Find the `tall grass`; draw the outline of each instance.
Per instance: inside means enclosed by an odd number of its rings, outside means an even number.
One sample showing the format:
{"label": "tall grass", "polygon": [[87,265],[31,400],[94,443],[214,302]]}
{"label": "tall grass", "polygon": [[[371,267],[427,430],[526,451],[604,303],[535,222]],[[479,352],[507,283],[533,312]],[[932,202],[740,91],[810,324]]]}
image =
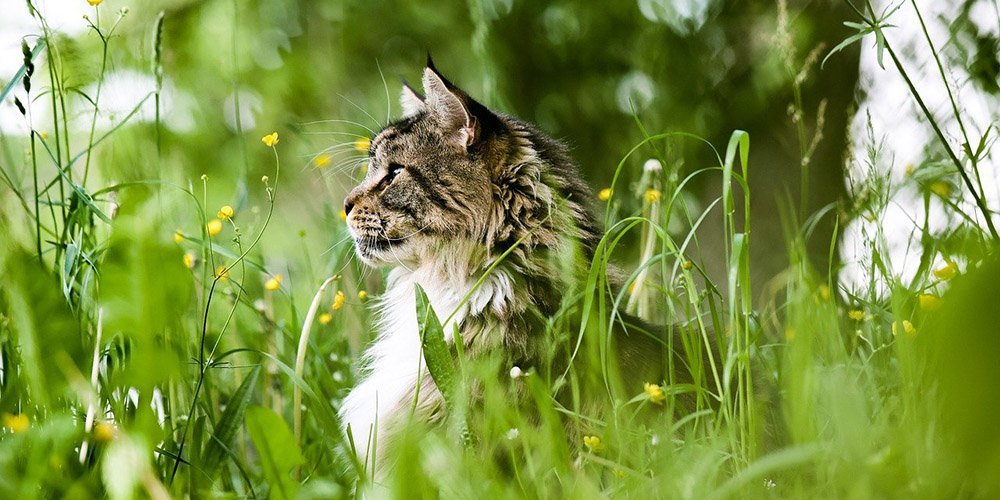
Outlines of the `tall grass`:
{"label": "tall grass", "polygon": [[[352,362],[372,333],[367,298],[378,294],[379,276],[356,263],[341,220],[289,243],[275,241],[281,205],[295,201],[281,189],[297,173],[279,175],[285,147],[302,136],[282,130],[258,143],[237,119],[241,174],[232,187],[212,176],[172,178],[159,112],[163,78],[164,15],[149,23],[154,91],[106,131],[97,131],[102,85],[122,12],[109,24],[98,5],[90,21],[102,53],[94,97],[64,85],[75,77],[42,14],[34,12],[42,34],[27,39],[22,67],[0,95],[18,101],[31,132],[27,139],[0,137],[0,148],[29,150],[23,161],[0,165],[5,193],[0,229],[0,495],[5,497],[68,496],[217,496],[330,497],[387,493],[401,496],[498,497],[991,496],[999,492],[1000,448],[991,423],[1000,403],[997,381],[997,264],[992,252],[995,229],[978,168],[992,143],[970,137],[962,124],[964,162],[951,149],[914,87],[910,87],[958,171],[922,171],[913,181],[928,184],[947,174],[960,175],[981,212],[944,236],[921,224],[921,270],[905,283],[892,268],[881,231],[867,232],[869,287],[859,291],[839,288],[832,239],[829,263],[813,263],[804,248],[820,218],[881,218],[893,188],[880,171],[879,132],[869,128],[867,159],[871,174],[849,204],[806,214],[807,190],[787,209],[785,246],[753,237],[750,134],[735,130],[723,150],[690,133],[649,133],[636,117],[644,140],[625,151],[603,196],[605,231],[593,260],[566,270],[577,278],[554,316],[543,319],[550,357],[568,356],[570,365],[504,366],[499,358],[468,359],[445,344],[441,325],[452,311],[434,311],[418,299],[427,365],[448,396],[449,422],[433,425],[416,420],[404,426],[390,456],[358,459],[351,440],[342,435],[335,410],[353,382]],[[622,309],[677,330],[686,364],[704,375],[685,385],[674,380],[628,380],[619,388],[608,377],[611,326]],[[161,174],[119,181],[111,141],[152,143]],[[794,78],[793,105],[804,187],[822,127],[822,106],[811,138],[803,122],[800,78]],[[769,285],[751,283],[751,252],[785,252],[791,265]],[[876,14],[869,5],[856,29],[874,36],[906,76],[883,31],[890,13]],[[688,169],[671,152],[680,141],[706,150],[715,161]],[[701,178],[718,183],[721,195],[701,208],[691,202],[690,185]],[[807,79],[818,51],[799,62],[788,44],[786,70]],[[608,389],[598,405],[583,404],[579,391],[594,378]],[[714,250],[700,243],[711,219],[721,221],[723,247]],[[89,105],[90,128],[74,133],[67,108]],[[26,103],[43,97],[51,108],[52,123],[36,123]],[[724,254],[724,279],[714,282],[703,255],[713,250]],[[624,262],[627,287],[610,294],[609,268]],[[152,126],[130,122],[150,97],[157,103]],[[959,199],[926,188],[925,204],[935,195],[959,211]],[[390,475],[376,478],[375,461],[390,461]],[[332,245],[316,256],[306,240]],[[251,183],[248,172],[266,168],[269,174]],[[751,296],[759,288],[773,291],[763,301]],[[482,278],[503,262],[501,256],[487,267]],[[677,403],[692,395],[693,408]]]}

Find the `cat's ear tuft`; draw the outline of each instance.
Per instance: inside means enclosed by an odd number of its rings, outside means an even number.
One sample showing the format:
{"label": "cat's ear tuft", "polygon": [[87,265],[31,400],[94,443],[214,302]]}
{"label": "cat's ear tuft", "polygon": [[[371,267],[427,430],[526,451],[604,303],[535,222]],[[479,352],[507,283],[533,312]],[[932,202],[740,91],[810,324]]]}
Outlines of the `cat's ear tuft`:
{"label": "cat's ear tuft", "polygon": [[430,59],[423,75],[423,84],[426,95],[425,105],[427,110],[436,116],[447,141],[464,150],[476,140],[475,122],[459,94],[452,90],[440,74],[434,69]]}
{"label": "cat's ear tuft", "polygon": [[403,118],[409,118],[415,116],[425,110],[425,105],[424,98],[418,93],[404,80],[402,85],[402,89],[400,97],[400,103],[403,109]]}

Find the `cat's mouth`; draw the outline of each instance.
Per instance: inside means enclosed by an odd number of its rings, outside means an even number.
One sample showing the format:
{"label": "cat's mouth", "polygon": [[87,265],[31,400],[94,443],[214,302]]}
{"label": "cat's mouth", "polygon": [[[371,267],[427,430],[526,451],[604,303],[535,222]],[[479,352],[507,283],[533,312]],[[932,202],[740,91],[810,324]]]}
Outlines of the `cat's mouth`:
{"label": "cat's mouth", "polygon": [[355,247],[357,255],[364,261],[371,265],[387,262],[393,260],[398,260],[400,256],[396,256],[397,248],[404,243],[404,239],[395,239],[389,238],[383,235],[364,235],[355,237]]}

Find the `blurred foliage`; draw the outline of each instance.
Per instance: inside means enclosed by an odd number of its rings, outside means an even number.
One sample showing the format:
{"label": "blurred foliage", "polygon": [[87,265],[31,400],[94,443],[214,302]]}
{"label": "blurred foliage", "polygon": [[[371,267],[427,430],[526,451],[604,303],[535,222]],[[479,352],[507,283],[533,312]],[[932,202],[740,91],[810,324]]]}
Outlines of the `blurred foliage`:
{"label": "blurred foliage", "polygon": [[[666,405],[637,379],[630,401],[609,401],[603,414],[554,402],[552,366],[513,379],[527,398],[515,406],[494,375],[508,371],[494,359],[459,365],[461,376],[482,379],[482,407],[472,408],[461,390],[452,401],[469,420],[461,426],[406,425],[384,491],[417,496],[995,496],[997,448],[987,426],[1000,401],[981,381],[994,379],[995,320],[984,314],[997,272],[984,231],[970,223],[940,236],[923,229],[921,269],[910,283],[900,283],[886,267],[879,234],[870,235],[872,274],[881,269],[888,293],[875,284],[855,297],[836,287],[834,202],[842,200],[845,135],[857,77],[857,45],[850,46],[819,69],[818,59],[848,35],[840,24],[852,12],[840,1],[748,2],[643,0],[618,4],[581,1],[474,0],[451,4],[396,1],[135,1],[126,13],[115,0],[92,1],[78,34],[54,33],[41,21],[65,4],[36,1],[35,31],[23,34],[34,70],[27,83],[0,74],[5,108],[16,98],[32,112],[14,116],[33,132],[0,137],[0,497],[258,496],[320,498],[357,495],[373,474],[356,462],[334,411],[353,381],[356,355],[374,334],[369,308],[383,287],[380,274],[357,263],[339,213],[343,196],[364,173],[364,153],[355,145],[397,115],[399,78],[417,81],[428,51],[448,77],[493,108],[531,121],[567,143],[595,191],[610,185],[619,165],[625,187],[610,194],[608,249],[589,271],[590,292],[604,289],[607,262],[621,260],[639,287],[637,304],[657,320],[696,319],[682,334],[695,347],[712,326],[727,349],[718,369],[738,394],[716,408],[701,399],[711,388],[663,383]],[[547,322],[548,335],[564,342],[581,333],[568,318],[581,304],[594,305],[584,352],[598,352],[612,305],[566,293],[562,311]],[[880,173],[874,130],[869,136],[871,177],[841,210],[873,221],[888,203],[890,184]],[[985,87],[996,74],[995,37],[976,34],[977,53],[967,63]],[[925,196],[948,201],[959,184],[937,185],[947,168],[929,160],[914,178]],[[301,366],[295,366],[303,320],[317,312]],[[672,395],[699,392],[697,411],[683,415]],[[304,309],[328,277],[320,312]],[[262,145],[259,138],[276,131],[279,143]],[[295,388],[303,394],[303,406],[292,404]]]}

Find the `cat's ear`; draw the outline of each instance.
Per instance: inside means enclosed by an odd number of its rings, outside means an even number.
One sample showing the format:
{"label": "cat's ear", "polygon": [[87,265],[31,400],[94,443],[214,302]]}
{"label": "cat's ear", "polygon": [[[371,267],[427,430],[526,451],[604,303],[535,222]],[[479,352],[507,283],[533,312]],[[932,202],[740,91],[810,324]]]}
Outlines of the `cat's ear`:
{"label": "cat's ear", "polygon": [[463,101],[456,92],[452,90],[443,78],[437,72],[430,63],[423,73],[423,85],[426,96],[425,105],[427,110],[437,117],[444,136],[448,142],[464,150],[476,140],[475,121]]}
{"label": "cat's ear", "polygon": [[403,118],[410,118],[424,111],[425,109],[425,105],[424,98],[418,93],[404,80],[400,97],[400,103],[403,109]]}

